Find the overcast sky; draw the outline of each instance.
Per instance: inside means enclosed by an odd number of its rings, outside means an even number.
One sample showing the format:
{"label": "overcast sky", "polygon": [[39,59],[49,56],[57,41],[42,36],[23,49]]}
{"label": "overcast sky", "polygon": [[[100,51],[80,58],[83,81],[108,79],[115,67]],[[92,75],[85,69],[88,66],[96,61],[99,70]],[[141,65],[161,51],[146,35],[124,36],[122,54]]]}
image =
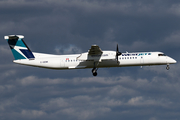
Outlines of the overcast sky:
{"label": "overcast sky", "polygon": [[12,62],[14,58],[4,37],[6,35],[18,34],[25,36],[24,40],[33,52],[38,52],[56,54],[67,54],[87,52],[91,45],[95,44],[99,45],[102,50],[116,50],[116,45],[119,44],[119,50],[122,52],[161,51],[178,61],[180,60],[180,0],[0,0],[0,58],[0,119],[3,120],[93,120],[148,120],[178,120],[180,117],[180,73],[180,63],[170,65],[170,71],[165,70],[166,66],[149,66],[141,68],[139,67],[103,68],[98,69],[98,77],[92,77],[91,69],[73,70],[52,70],[19,65]]}

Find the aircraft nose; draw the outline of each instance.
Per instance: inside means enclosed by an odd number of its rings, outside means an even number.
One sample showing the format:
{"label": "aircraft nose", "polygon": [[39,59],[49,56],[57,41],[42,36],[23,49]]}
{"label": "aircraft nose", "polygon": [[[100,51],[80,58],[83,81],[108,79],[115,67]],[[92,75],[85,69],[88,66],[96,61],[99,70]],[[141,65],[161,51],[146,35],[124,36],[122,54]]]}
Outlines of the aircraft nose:
{"label": "aircraft nose", "polygon": [[178,62],[172,58],[169,58],[167,62],[167,63],[174,64]]}
{"label": "aircraft nose", "polygon": [[177,63],[177,61],[173,59],[173,63]]}

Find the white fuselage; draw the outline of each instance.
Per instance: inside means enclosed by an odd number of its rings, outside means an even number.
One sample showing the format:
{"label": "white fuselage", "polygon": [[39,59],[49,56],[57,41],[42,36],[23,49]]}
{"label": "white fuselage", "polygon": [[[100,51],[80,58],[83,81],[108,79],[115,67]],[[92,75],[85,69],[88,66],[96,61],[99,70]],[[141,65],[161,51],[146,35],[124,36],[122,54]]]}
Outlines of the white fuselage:
{"label": "white fuselage", "polygon": [[99,56],[88,56],[88,52],[86,53],[81,54],[65,55],[56,55],[37,53],[33,53],[35,57],[35,59],[31,59],[15,60],[13,62],[20,64],[38,67],[53,69],[78,69],[89,68],[93,68],[95,63],[97,68],[108,67],[115,67],[132,66],[136,66],[155,65],[167,65],[172,64],[177,62],[173,59],[167,56],[166,56],[161,52],[146,52],[126,53],[122,53],[122,55],[118,56],[118,62],[116,59],[116,52],[114,51],[103,51],[103,54]]}

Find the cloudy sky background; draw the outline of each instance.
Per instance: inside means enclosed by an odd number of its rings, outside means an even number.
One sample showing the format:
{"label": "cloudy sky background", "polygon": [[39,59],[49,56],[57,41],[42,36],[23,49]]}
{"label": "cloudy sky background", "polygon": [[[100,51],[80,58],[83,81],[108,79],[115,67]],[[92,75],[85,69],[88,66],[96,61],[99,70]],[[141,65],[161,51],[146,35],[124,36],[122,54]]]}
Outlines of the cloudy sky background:
{"label": "cloudy sky background", "polygon": [[131,120],[178,120],[180,117],[180,73],[180,64],[170,65],[170,70],[167,71],[164,66],[139,67],[115,68],[107,68],[99,69],[97,78],[92,76],[91,69],[73,70],[53,70],[24,66],[15,64],[11,61],[14,59],[6,40],[4,40],[4,35],[19,34],[25,36],[25,41],[33,52],[38,52],[56,54],[68,54],[86,52],[92,44],[98,44],[102,50],[115,50],[117,42],[121,52],[161,51],[179,61],[180,41],[180,4],[179,0],[147,0],[69,0],[0,0],[0,37],[1,35],[0,45],[0,120],[29,120],[57,120],[61,119],[66,120],[97,120],[102,119],[107,120],[111,119],[116,120],[122,119]]}

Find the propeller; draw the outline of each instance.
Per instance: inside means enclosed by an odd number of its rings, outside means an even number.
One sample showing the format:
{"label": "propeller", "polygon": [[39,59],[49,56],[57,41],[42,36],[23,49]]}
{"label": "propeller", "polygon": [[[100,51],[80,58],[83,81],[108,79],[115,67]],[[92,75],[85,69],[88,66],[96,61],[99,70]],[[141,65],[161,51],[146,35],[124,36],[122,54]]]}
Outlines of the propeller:
{"label": "propeller", "polygon": [[123,53],[119,52],[118,45],[117,43],[116,55],[116,59],[118,63],[118,56],[119,56]]}

